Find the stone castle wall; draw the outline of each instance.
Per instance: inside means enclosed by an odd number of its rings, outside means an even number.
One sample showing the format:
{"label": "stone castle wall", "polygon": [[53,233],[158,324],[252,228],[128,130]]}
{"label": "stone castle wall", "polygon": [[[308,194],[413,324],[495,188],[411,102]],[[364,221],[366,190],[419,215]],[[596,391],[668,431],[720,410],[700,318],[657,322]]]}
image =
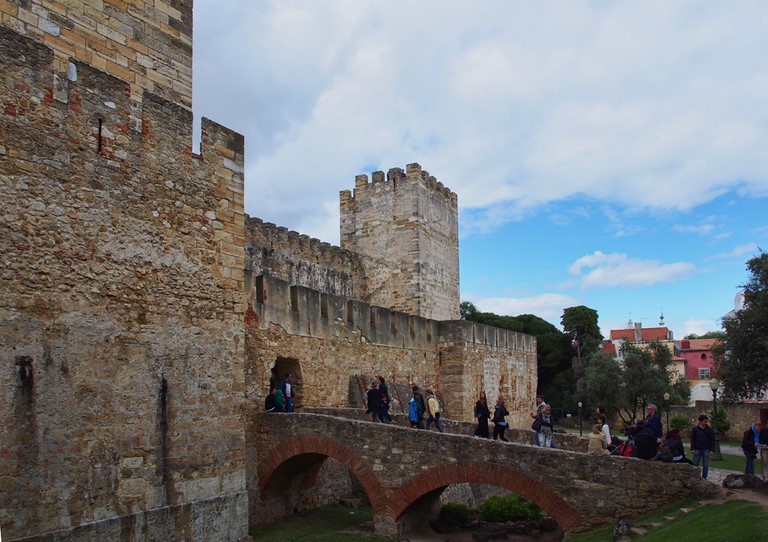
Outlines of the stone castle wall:
{"label": "stone castle wall", "polygon": [[459,319],[458,203],[456,194],[447,189],[418,164],[408,164],[405,172],[399,168],[390,169],[385,180],[383,172],[374,172],[370,184],[367,175],[356,176],[354,192],[346,190],[340,193],[341,247],[384,263],[367,269],[371,303],[394,310],[438,320]]}
{"label": "stone castle wall", "polygon": [[118,2],[108,2],[101,0],[68,0],[64,2],[33,0],[3,0],[0,4],[2,25],[49,47],[52,53],[50,68],[52,75],[51,89],[55,98],[66,101],[70,60],[79,61],[128,83],[131,97],[130,115],[134,129],[138,129],[141,116],[141,101],[144,90],[191,109],[192,89],[192,0],[122,0]]}
{"label": "stone castle wall", "polygon": [[265,274],[281,279],[292,285],[298,285],[336,295],[340,295],[355,299],[365,300],[369,299],[366,275],[366,269],[374,267],[374,262],[370,259],[319,240],[246,215],[245,230],[246,259],[245,264],[246,273],[250,276],[257,276]]}
{"label": "stone castle wall", "polygon": [[[245,442],[241,413],[244,389],[243,280],[243,138],[204,119],[201,156],[191,155],[192,112],[155,94],[145,92],[137,99],[134,82],[116,77],[73,57],[65,85],[59,85],[56,48],[46,45],[51,34],[38,35],[29,21],[20,33],[13,16],[43,24],[40,3],[3,1],[0,31],[0,126],[0,191],[4,197],[0,221],[0,276],[3,287],[0,305],[0,522],[4,540],[31,536],[43,540],[118,540],[127,528],[139,539],[210,540],[236,539],[246,534]],[[71,30],[61,21],[61,36],[77,36],[77,20]],[[131,126],[141,102],[139,131]]]}
{"label": "stone castle wall", "polygon": [[264,275],[253,278],[251,299],[246,314],[247,341],[246,354],[248,403],[260,409],[271,380],[289,371],[294,373],[299,394],[298,405],[308,407],[343,407],[349,404],[350,375],[383,375],[389,384],[418,385],[423,389],[432,388],[439,394],[448,417],[459,420],[472,420],[474,406],[480,391],[485,391],[493,404],[499,395],[504,396],[512,415],[511,426],[525,427],[536,384],[536,339],[530,336],[466,321],[440,322],[389,310],[359,301],[290,284],[280,279]]}

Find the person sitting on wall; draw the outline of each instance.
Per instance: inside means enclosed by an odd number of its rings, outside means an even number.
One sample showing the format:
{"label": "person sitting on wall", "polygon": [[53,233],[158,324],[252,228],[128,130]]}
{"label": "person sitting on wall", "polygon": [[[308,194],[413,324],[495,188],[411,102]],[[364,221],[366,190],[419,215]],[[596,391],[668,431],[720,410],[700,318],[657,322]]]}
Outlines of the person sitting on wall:
{"label": "person sitting on wall", "polygon": [[671,456],[671,461],[677,463],[683,463],[692,464],[691,460],[685,456],[685,449],[682,440],[681,434],[679,429],[673,428],[668,431],[665,441],[665,445],[669,452],[668,452]]}
{"label": "person sitting on wall", "polygon": [[607,422],[607,418],[604,413],[599,413],[597,416],[597,425],[599,425],[601,429],[601,434],[606,445],[606,449],[610,452],[615,448],[612,439],[610,428]]}
{"label": "person sitting on wall", "polygon": [[278,403],[277,396],[277,387],[272,387],[268,395],[265,400],[265,410],[268,412],[283,412],[283,407]]}
{"label": "person sitting on wall", "polygon": [[592,427],[588,442],[588,449],[587,453],[590,455],[602,456],[609,455],[606,442],[602,432],[602,426],[598,423]]}
{"label": "person sitting on wall", "polygon": [[286,373],[284,379],[279,382],[278,387],[279,391],[281,391],[285,400],[285,412],[293,412],[293,400],[295,396],[295,391],[292,380],[292,373]]}
{"label": "person sitting on wall", "polygon": [[647,460],[653,460],[658,458],[658,442],[654,431],[648,424],[646,420],[639,420],[637,423],[637,433],[635,437],[635,443],[636,457]]}
{"label": "person sitting on wall", "polygon": [[379,406],[381,395],[380,391],[379,391],[377,382],[373,381],[371,384],[371,389],[367,393],[367,408],[366,413],[371,414],[372,420],[374,422],[379,422]]}

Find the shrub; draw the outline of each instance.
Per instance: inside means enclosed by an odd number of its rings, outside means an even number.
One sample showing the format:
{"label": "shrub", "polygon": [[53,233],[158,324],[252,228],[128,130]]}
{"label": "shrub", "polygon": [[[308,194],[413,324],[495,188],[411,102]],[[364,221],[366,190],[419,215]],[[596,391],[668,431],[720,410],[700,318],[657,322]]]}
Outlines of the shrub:
{"label": "shrub", "polygon": [[469,524],[473,514],[472,509],[467,505],[459,503],[447,503],[442,506],[440,510],[438,522],[442,527],[441,532],[450,532],[455,529],[464,527]]}
{"label": "shrub", "polygon": [[526,520],[531,520],[538,521],[545,515],[542,509],[533,503],[523,499],[519,495],[513,494],[505,496],[492,496],[487,499],[480,505],[478,510],[481,518],[485,521],[492,522],[500,522]]}
{"label": "shrub", "polygon": [[675,414],[670,418],[669,425],[672,428],[680,430],[683,435],[687,436],[686,432],[691,430],[693,426],[689,418],[686,416],[679,414]]}
{"label": "shrub", "polygon": [[727,431],[731,428],[731,423],[728,417],[727,411],[723,407],[722,405],[718,405],[717,411],[713,411],[713,416],[716,420],[710,419],[714,429],[715,421],[716,423],[716,427],[719,433],[724,436]]}

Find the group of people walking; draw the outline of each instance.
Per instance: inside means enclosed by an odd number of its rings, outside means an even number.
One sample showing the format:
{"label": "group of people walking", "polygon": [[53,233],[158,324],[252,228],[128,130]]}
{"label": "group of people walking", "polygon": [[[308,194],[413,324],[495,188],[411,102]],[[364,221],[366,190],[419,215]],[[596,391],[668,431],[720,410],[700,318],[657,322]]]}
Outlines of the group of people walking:
{"label": "group of people walking", "polygon": [[[432,423],[441,434],[444,430],[441,419],[440,404],[434,393],[431,389],[426,389],[426,399],[418,386],[414,385],[412,389],[412,396],[408,404],[408,416],[411,427],[430,430]],[[367,394],[366,413],[370,414],[373,421],[379,423],[392,423],[392,419],[389,413],[391,398],[384,377],[379,376],[371,383],[371,387]],[[426,426],[423,420],[426,414]]]}
{"label": "group of people walking", "polygon": [[474,409],[474,416],[477,422],[476,428],[474,432],[474,436],[482,438],[490,438],[489,420],[494,424],[493,431],[493,440],[499,439],[506,442],[509,440],[505,437],[505,432],[508,426],[506,418],[509,414],[502,396],[498,396],[492,416],[487,403],[487,398],[485,392],[481,392]]}

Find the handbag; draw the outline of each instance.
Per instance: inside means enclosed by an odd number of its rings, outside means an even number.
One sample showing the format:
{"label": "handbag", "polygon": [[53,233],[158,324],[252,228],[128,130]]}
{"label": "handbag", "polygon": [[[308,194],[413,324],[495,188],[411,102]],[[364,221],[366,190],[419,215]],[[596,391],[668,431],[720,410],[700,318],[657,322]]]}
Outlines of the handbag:
{"label": "handbag", "polygon": [[541,422],[537,417],[533,422],[531,426],[531,429],[535,431],[539,432],[541,428]]}

